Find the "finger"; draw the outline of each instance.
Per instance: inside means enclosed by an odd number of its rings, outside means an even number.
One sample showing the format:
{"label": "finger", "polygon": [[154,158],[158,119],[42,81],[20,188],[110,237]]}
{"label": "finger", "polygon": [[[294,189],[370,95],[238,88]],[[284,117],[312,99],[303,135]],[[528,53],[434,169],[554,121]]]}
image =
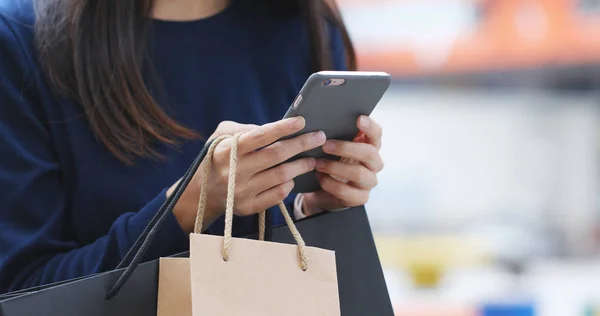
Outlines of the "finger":
{"label": "finger", "polygon": [[376,121],[369,117],[364,115],[359,117],[357,122],[357,126],[365,135],[369,141],[369,143],[373,145],[378,149],[380,149],[382,144],[382,128]]}
{"label": "finger", "polygon": [[325,134],[321,131],[318,132],[308,133],[289,139],[276,142],[264,148],[249,155],[244,162],[244,167],[255,172],[259,172],[286,161],[300,153],[316,148],[324,144],[326,140]]}
{"label": "finger", "polygon": [[263,171],[255,175],[249,182],[249,187],[255,188],[256,192],[262,192],[281,184],[292,180],[298,176],[314,170],[316,163],[315,158],[305,158],[280,165],[274,168]]}
{"label": "finger", "polygon": [[256,211],[265,210],[278,204],[282,201],[289,195],[292,190],[294,186],[294,181],[288,181],[288,182],[278,185],[266,191],[262,192],[255,197],[253,206]]}
{"label": "finger", "polygon": [[317,177],[323,191],[327,192],[339,200],[339,204],[344,207],[353,207],[363,205],[367,203],[369,196],[369,190],[363,190],[341,182],[334,179],[328,175],[320,173]]}
{"label": "finger", "polygon": [[261,148],[267,146],[284,137],[300,131],[305,127],[305,119],[301,117],[295,117],[263,125],[248,132],[241,136],[239,142],[239,147],[238,151],[241,155],[249,153]]}
{"label": "finger", "polygon": [[383,162],[378,151],[374,145],[363,143],[358,143],[333,140],[328,140],[323,147],[324,152],[332,155],[354,159],[359,161],[372,171],[377,172],[381,171],[383,168]]}
{"label": "finger", "polygon": [[222,121],[218,126],[215,131],[213,135],[208,139],[211,140],[220,136],[225,135],[233,135],[240,132],[244,133],[250,131],[259,127],[258,125],[252,124],[241,124],[236,122],[230,121]]}
{"label": "finger", "polygon": [[359,164],[349,164],[337,161],[323,159],[319,159],[316,164],[316,170],[323,173],[333,176],[350,180],[358,188],[366,190],[370,190],[377,185],[377,177],[375,173],[364,166]]}
{"label": "finger", "polygon": [[[259,126],[254,124],[241,124],[236,122],[230,121],[222,121],[218,126],[215,131],[208,140],[209,141],[224,135],[234,135],[238,133],[246,133],[252,130],[259,128]],[[227,158],[229,155],[229,151],[231,144],[231,139],[225,139],[220,143],[215,150],[215,156],[220,156],[225,155]]]}

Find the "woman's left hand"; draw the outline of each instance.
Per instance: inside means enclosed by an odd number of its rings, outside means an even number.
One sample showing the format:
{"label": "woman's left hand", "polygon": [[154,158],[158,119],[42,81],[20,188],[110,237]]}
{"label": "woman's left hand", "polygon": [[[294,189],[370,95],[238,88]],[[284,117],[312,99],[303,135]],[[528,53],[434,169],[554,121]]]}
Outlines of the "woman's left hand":
{"label": "woman's left hand", "polygon": [[368,116],[361,116],[357,121],[357,126],[361,131],[353,142],[329,140],[323,145],[323,151],[343,158],[338,161],[319,159],[316,164],[317,176],[321,186],[321,190],[304,194],[303,212],[308,216],[316,213],[322,210],[333,211],[350,207],[364,205],[368,201],[371,190],[378,184],[377,173],[383,169],[383,162],[379,153],[381,147],[382,129],[380,125]]}

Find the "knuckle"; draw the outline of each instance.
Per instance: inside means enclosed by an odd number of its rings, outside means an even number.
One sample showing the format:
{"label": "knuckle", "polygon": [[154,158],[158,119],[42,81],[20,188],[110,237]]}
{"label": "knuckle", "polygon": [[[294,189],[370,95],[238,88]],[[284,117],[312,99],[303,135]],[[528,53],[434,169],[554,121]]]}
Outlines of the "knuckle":
{"label": "knuckle", "polygon": [[288,196],[289,192],[289,186],[285,185],[282,185],[278,187],[278,188],[275,195],[278,200],[282,200],[286,198]]}
{"label": "knuckle", "polygon": [[295,186],[295,184],[293,180],[289,180],[291,181],[287,182],[286,187],[286,198],[289,195]]}
{"label": "knuckle", "polygon": [[374,161],[378,159],[379,154],[377,150],[374,146],[369,146],[368,148],[367,156],[369,160]]}
{"label": "knuckle", "polygon": [[227,120],[228,121],[223,121],[218,125],[216,130],[218,135],[233,134],[234,134],[242,129],[244,125],[233,121]]}
{"label": "knuckle", "polygon": [[279,121],[274,124],[274,128],[275,132],[282,135],[289,134],[290,132],[290,125],[288,124],[283,120],[282,120],[280,121]]}
{"label": "knuckle", "polygon": [[260,137],[264,137],[267,133],[266,128],[263,126],[261,126],[255,129],[255,131],[257,136]]}
{"label": "knuckle", "polygon": [[284,165],[280,166],[275,169],[275,173],[277,180],[279,180],[280,183],[286,182],[290,176],[291,172],[291,170],[290,165]]}
{"label": "knuckle", "polygon": [[232,121],[227,120],[219,123],[216,130],[221,131],[225,129],[233,123]]}
{"label": "knuckle", "polygon": [[308,135],[303,135],[303,137],[301,137],[301,142],[300,140],[301,146],[304,149],[312,148],[313,147],[313,143],[311,138],[310,135],[306,134]]}
{"label": "knuckle", "polygon": [[266,130],[264,126],[259,126],[261,127],[258,127],[253,130],[252,131],[252,140],[255,141],[259,141],[265,138],[267,133]]}
{"label": "knuckle", "polygon": [[245,131],[249,131],[254,130],[260,128],[258,125],[254,124],[246,124],[242,126]]}
{"label": "knuckle", "polygon": [[277,142],[272,145],[271,146],[271,151],[272,157],[273,157],[279,161],[285,160],[286,156],[286,152],[285,148],[281,142]]}
{"label": "knuckle", "polygon": [[347,189],[344,187],[340,185],[337,185],[334,194],[340,199],[346,201],[352,200],[353,198],[349,193]]}
{"label": "knuckle", "polygon": [[223,168],[218,171],[218,178],[221,183],[227,183],[229,178],[229,170],[225,168]]}
{"label": "knuckle", "polygon": [[229,157],[230,148],[227,144],[226,140],[224,140],[216,146],[216,147],[213,154],[213,159],[216,161],[225,161],[222,159],[228,159]]}
{"label": "knuckle", "polygon": [[365,183],[369,177],[369,172],[364,168],[356,168],[354,172],[355,180],[356,182],[361,183]]}
{"label": "knuckle", "polygon": [[303,170],[306,171],[310,171],[314,169],[315,167],[315,163],[309,159],[306,159],[303,164]]}

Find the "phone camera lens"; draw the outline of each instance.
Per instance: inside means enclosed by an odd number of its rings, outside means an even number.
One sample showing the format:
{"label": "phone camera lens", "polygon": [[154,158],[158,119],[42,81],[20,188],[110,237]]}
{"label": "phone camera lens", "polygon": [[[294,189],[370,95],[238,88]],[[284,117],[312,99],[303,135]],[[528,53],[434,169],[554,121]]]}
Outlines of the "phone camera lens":
{"label": "phone camera lens", "polygon": [[330,80],[324,80],[323,82],[323,86],[327,86],[331,84],[333,82]]}

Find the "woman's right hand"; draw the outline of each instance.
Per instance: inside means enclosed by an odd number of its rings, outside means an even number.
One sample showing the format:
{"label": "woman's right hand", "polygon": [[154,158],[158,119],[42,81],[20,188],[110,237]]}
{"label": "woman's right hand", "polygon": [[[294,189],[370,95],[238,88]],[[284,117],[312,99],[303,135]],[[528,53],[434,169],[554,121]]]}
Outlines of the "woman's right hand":
{"label": "woman's right hand", "polygon": [[[315,166],[315,160],[311,158],[303,158],[291,162],[283,163],[290,158],[300,153],[320,146],[325,143],[326,138],[323,132],[308,133],[286,140],[279,139],[302,130],[305,124],[304,119],[300,117],[296,117],[267,124],[261,126],[240,124],[228,121],[221,123],[210,139],[226,134],[231,135],[241,132],[245,133],[240,138],[238,144],[238,156],[234,214],[245,216],[258,213],[277,204],[289,195],[294,186],[293,179],[297,176],[313,170]],[[214,153],[211,174],[208,180],[207,203],[204,221],[206,227],[224,213],[229,172],[229,158],[232,143],[231,139],[226,139],[217,145]],[[193,231],[203,173],[202,168],[200,168],[187,188],[175,207],[174,214],[182,227],[187,232]],[[169,190],[167,194],[171,194],[176,185],[175,183]]]}

